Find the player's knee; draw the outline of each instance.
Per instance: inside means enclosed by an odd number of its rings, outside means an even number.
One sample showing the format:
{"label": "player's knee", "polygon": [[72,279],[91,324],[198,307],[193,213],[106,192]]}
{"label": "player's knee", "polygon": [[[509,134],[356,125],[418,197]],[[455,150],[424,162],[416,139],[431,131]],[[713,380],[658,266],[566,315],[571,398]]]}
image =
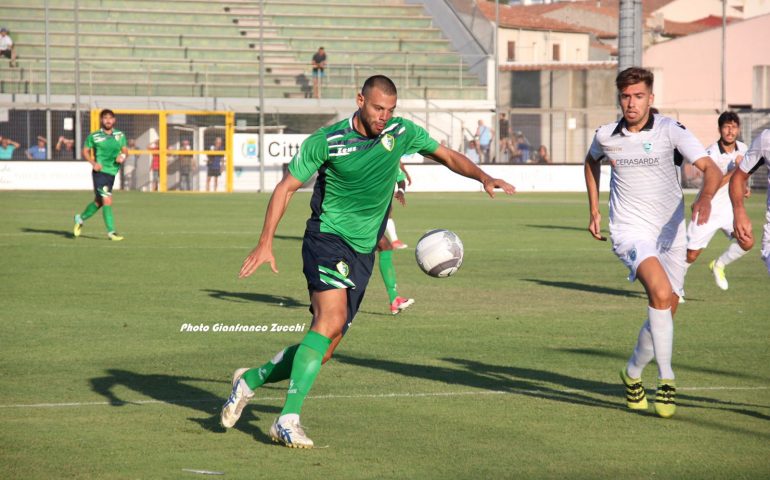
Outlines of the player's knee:
{"label": "player's knee", "polygon": [[673,298],[672,291],[669,289],[659,288],[661,289],[656,289],[649,292],[649,303],[652,308],[663,310],[671,307]]}
{"label": "player's knee", "polygon": [[102,200],[102,204],[107,206],[111,206],[112,204],[111,197],[103,197]]}

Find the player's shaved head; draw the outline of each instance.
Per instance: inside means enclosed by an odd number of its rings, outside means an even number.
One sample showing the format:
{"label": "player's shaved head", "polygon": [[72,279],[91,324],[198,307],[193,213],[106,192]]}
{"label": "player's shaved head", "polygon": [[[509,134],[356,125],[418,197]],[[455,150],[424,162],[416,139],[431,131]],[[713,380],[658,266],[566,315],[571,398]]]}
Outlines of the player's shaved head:
{"label": "player's shaved head", "polygon": [[377,75],[369,77],[365,82],[360,93],[366,98],[368,92],[373,89],[376,88],[386,95],[393,96],[397,95],[397,89],[393,81],[383,75]]}

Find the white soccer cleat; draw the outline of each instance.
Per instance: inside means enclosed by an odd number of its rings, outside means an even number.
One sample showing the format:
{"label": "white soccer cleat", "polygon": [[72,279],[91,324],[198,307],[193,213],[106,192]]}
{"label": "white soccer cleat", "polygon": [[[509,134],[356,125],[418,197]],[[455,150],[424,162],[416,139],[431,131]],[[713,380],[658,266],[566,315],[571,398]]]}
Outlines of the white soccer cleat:
{"label": "white soccer cleat", "polygon": [[396,315],[401,312],[405,310],[415,303],[415,299],[400,297],[396,297],[390,306],[391,314]]}
{"label": "white soccer cleat", "polygon": [[250,399],[254,397],[254,392],[250,390],[241,377],[249,368],[239,368],[234,372],[232,384],[233,386],[232,391],[228,399],[225,403],[222,409],[220,418],[222,426],[226,428],[232,428],[238,420],[244,408]]}
{"label": "white soccer cleat", "polygon": [[726,279],[724,270],[724,266],[716,266],[716,260],[712,260],[709,265],[709,268],[713,274],[716,283],[719,288],[723,290],[728,290],[728,283]]}
{"label": "white soccer cleat", "polygon": [[299,422],[290,420],[280,423],[277,418],[270,428],[269,433],[272,440],[277,443],[281,443],[290,448],[314,448],[314,442],[305,434],[304,429]]}

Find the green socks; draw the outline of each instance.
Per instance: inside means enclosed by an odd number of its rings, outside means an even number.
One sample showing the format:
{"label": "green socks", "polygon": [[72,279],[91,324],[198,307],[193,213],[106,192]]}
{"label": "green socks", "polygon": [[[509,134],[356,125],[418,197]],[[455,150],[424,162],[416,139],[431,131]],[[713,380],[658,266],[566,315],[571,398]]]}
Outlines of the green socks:
{"label": "green socks", "polygon": [[115,232],[114,221],[112,209],[111,205],[103,205],[102,209],[103,213],[104,220],[108,233]]}
{"label": "green socks", "polygon": [[285,403],[281,415],[292,414],[299,415],[303,402],[320,370],[323,358],[331,343],[331,339],[324,336],[314,331],[310,331],[301,342],[295,354],[291,372],[291,379]]}
{"label": "green socks", "polygon": [[270,361],[258,368],[254,368],[247,371],[243,374],[242,378],[250,389],[254,390],[266,383],[275,383],[290,378],[293,363],[296,352],[300,345],[299,344],[288,347],[283,350]]}
{"label": "green socks", "polygon": [[393,252],[390,250],[384,250],[379,252],[379,268],[391,303],[395,300],[398,295],[396,281],[396,274],[392,259]]}
{"label": "green socks", "polygon": [[85,221],[86,220],[92,216],[98,211],[99,207],[95,202],[90,202],[92,203],[88,204],[86,208],[81,215],[81,219]]}

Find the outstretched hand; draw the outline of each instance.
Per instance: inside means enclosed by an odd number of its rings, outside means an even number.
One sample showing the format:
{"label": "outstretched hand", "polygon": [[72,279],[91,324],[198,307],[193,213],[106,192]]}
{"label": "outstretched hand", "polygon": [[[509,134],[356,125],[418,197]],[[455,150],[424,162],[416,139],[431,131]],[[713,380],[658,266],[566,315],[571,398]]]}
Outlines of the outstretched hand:
{"label": "outstretched hand", "polygon": [[270,247],[265,247],[261,245],[257,245],[246,258],[245,258],[239,273],[239,278],[245,278],[253,274],[263,263],[269,263],[271,269],[274,273],[278,273],[276,262]]}
{"label": "outstretched hand", "polygon": [[497,188],[501,189],[508,195],[513,195],[516,191],[514,186],[501,179],[499,179],[490,177],[483,181],[483,185],[484,189],[490,197],[494,198],[494,190]]}

